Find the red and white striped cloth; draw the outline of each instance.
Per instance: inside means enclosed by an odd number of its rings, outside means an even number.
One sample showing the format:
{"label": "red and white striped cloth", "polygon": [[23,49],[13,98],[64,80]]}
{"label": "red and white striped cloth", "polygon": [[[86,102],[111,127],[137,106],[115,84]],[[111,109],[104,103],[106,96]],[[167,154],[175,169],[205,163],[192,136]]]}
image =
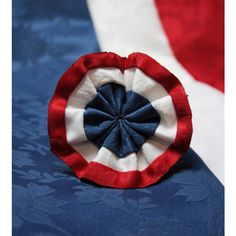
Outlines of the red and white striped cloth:
{"label": "red and white striped cloth", "polygon": [[111,51],[123,56],[127,56],[133,52],[142,52],[150,55],[162,64],[170,71],[177,76],[184,86],[192,109],[193,117],[193,134],[191,146],[203,160],[210,169],[223,184],[224,180],[224,69],[224,4],[223,0],[213,1],[195,0],[191,1],[187,0],[131,0],[127,1],[113,0],[101,0],[99,1],[87,0],[99,43],[102,51]]}

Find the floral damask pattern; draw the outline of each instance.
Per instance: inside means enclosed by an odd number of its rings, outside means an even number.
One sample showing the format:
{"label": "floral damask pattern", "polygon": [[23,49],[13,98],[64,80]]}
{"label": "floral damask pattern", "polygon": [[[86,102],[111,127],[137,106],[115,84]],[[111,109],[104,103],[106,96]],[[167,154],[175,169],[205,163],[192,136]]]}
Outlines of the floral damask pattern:
{"label": "floral damask pattern", "polygon": [[224,188],[196,154],[191,149],[159,183],[144,189],[131,189],[127,190],[104,188],[88,182],[83,182],[76,178],[71,170],[54,155],[50,151],[48,143],[47,122],[47,105],[59,77],[76,58],[83,54],[99,50],[85,1],[48,1],[44,0],[34,1],[25,0],[19,1],[13,0],[13,7],[13,236],[85,236],[90,235],[155,236],[172,235],[176,236],[223,235],[224,206]]}

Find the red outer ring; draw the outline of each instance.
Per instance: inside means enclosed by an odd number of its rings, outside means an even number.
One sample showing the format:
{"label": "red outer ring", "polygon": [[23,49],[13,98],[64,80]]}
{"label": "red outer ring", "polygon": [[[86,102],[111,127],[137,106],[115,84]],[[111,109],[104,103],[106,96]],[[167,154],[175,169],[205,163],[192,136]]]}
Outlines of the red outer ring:
{"label": "red outer ring", "polygon": [[[49,104],[48,117],[48,124],[50,143],[52,151],[72,169],[79,178],[84,178],[92,181],[100,185],[118,188],[132,188],[145,187],[154,183],[160,179],[180,158],[189,148],[192,132],[191,111],[185,91],[178,79],[166,69],[149,56],[141,53],[134,53],[128,56],[128,58],[121,57],[113,53],[102,52],[85,55],[75,62],[64,74],[60,79],[53,96]],[[177,117],[177,132],[175,140],[168,149],[151,163],[147,168],[142,171],[135,170],[135,171],[120,172],[97,162],[92,162],[88,163],[83,157],[68,144],[66,138],[65,115],[65,110],[68,99],[74,89],[80,82],[88,71],[99,67],[114,67],[119,68],[122,72],[126,69],[134,67],[138,68],[162,85],[167,91],[172,98]]]}

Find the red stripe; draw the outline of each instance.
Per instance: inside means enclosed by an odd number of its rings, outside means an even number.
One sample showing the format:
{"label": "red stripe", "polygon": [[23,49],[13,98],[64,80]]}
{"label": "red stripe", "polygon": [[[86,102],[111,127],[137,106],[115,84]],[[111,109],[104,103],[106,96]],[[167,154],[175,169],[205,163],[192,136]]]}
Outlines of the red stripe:
{"label": "red stripe", "polygon": [[208,84],[218,89],[223,92],[224,90],[224,0],[154,0],[161,19],[163,26],[175,55],[181,64],[192,74],[195,79]]}
{"label": "red stripe", "polygon": [[[128,188],[145,187],[159,180],[180,157],[186,152],[189,147],[192,133],[191,112],[186,95],[182,86],[177,78],[154,60],[144,54],[138,53],[131,54],[128,58],[123,58],[113,53],[97,53],[87,55],[79,59],[76,63],[72,65],[59,81],[58,85],[49,105],[48,118],[48,124],[50,140],[52,151],[68,165],[75,173],[78,177],[88,179],[105,186],[120,188]],[[176,137],[172,145],[143,171],[134,171],[120,172],[99,163],[93,162],[88,163],[85,159],[68,144],[66,138],[65,115],[65,110],[69,96],[85,75],[89,70],[98,67],[115,67],[123,71],[128,68],[137,67],[150,77],[151,77],[163,86],[171,96],[178,120]]]}

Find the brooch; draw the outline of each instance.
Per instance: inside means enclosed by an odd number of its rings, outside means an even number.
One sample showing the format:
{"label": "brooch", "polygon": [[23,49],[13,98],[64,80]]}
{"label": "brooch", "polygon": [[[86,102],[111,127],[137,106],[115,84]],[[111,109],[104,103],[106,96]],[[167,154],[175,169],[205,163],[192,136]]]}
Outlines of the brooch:
{"label": "brooch", "polygon": [[48,125],[51,150],[73,170],[78,177],[90,180],[100,185],[118,188],[136,188],[149,186],[159,180],[181,157],[189,148],[192,132],[191,111],[185,91],[179,80],[165,68],[149,56],[141,53],[134,53],[125,58],[114,53],[100,52],[86,55],[77,60],[64,74],[59,81],[54,94],[49,104],[48,117]]}

